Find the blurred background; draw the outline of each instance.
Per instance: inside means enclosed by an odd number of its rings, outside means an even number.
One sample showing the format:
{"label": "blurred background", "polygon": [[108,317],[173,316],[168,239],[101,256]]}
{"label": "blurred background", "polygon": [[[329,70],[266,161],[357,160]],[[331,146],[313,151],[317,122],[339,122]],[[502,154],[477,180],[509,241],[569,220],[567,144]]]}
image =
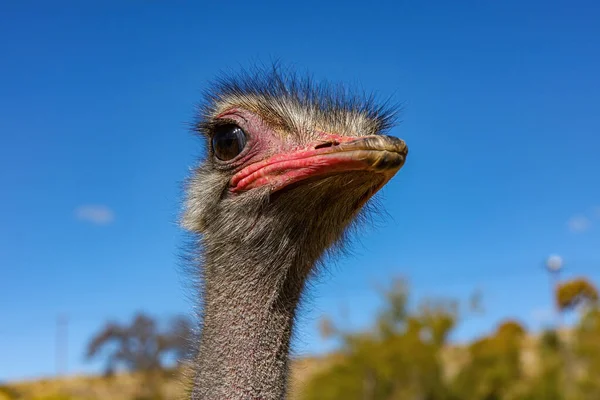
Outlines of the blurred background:
{"label": "blurred background", "polygon": [[593,1],[532,1],[312,2],[38,1],[0,1],[0,399],[72,400],[79,399],[173,399],[182,396],[187,338],[193,335],[194,295],[180,259],[187,238],[178,226],[183,182],[202,150],[189,128],[203,89],[219,73],[277,60],[317,78],[343,82],[403,104],[402,123],[391,132],[407,141],[411,154],[405,167],[380,194],[388,213],[376,218],[377,225],[361,232],[351,246],[351,256],[339,258],[311,286],[303,304],[293,343],[292,396],[298,399],[479,399],[600,399],[600,316],[597,287],[600,282],[600,77],[600,5]]}

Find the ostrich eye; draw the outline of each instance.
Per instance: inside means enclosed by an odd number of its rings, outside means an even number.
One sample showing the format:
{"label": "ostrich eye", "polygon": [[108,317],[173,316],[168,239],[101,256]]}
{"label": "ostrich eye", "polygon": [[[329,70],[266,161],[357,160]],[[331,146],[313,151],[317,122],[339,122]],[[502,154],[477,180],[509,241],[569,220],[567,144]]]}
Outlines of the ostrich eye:
{"label": "ostrich eye", "polygon": [[246,144],[246,136],[243,130],[239,127],[235,125],[231,125],[227,124],[216,128],[212,138],[212,146],[215,156],[222,161],[227,161],[232,159],[242,152]]}

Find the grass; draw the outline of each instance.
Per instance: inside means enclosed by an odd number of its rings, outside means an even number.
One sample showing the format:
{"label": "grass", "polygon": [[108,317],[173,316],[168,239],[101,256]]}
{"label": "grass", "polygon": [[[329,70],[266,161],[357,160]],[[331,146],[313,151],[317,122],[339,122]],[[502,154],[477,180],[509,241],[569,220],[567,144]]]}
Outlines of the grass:
{"label": "grass", "polygon": [[[151,382],[160,388],[160,396],[152,396],[149,389],[149,381],[139,374],[121,373],[111,377],[95,376],[71,376],[62,378],[44,379],[11,383],[5,386],[0,386],[0,400],[160,400],[177,400],[186,398],[186,374],[180,370],[170,370],[152,378]],[[313,374],[330,365],[334,358],[330,356],[322,358],[313,357],[301,358],[292,362],[290,385],[291,399],[297,399],[302,386]]]}

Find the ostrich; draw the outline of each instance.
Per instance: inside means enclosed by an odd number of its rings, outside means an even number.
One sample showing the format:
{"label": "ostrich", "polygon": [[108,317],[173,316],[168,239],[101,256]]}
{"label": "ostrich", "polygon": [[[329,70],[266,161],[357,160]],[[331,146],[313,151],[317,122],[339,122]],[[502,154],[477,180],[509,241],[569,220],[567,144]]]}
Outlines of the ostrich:
{"label": "ostrich", "polygon": [[316,84],[309,79],[275,68],[219,79],[207,93],[195,127],[206,146],[206,154],[188,179],[182,225],[193,233],[200,266],[201,330],[193,380],[192,399],[284,399],[286,394],[290,339],[297,309],[306,281],[326,256],[341,245],[352,223],[357,220],[369,199],[392,178],[404,163],[408,148],[401,139],[384,135],[393,124],[395,108],[376,104],[372,97],[354,95],[340,87],[326,84]]}

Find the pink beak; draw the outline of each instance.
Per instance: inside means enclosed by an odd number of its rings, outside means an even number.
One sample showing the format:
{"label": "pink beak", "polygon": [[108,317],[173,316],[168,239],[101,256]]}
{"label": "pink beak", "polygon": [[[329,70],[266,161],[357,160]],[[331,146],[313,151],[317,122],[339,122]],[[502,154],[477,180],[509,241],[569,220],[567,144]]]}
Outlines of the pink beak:
{"label": "pink beak", "polygon": [[408,152],[408,148],[403,140],[394,137],[381,135],[357,137],[352,137],[329,135],[323,139],[303,149],[277,155],[244,168],[233,176],[230,183],[232,192],[242,192],[256,187],[270,186],[272,194],[292,184],[314,177],[324,177],[352,171],[368,171],[380,176],[382,181],[378,189],[384,185],[403,166]]}

